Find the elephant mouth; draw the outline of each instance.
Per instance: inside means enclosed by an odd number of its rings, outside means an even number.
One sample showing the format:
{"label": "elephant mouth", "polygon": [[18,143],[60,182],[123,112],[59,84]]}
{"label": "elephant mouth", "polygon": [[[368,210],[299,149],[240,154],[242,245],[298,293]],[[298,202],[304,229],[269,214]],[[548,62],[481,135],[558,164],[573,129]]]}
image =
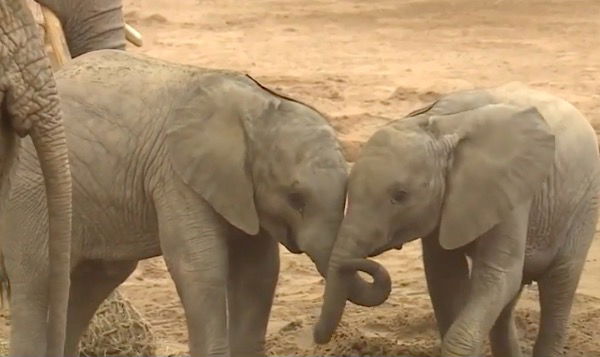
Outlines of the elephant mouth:
{"label": "elephant mouth", "polygon": [[291,253],[294,254],[302,254],[303,252],[299,247],[296,242],[294,238],[293,230],[288,226],[286,230],[286,233],[285,237],[280,240],[281,244]]}
{"label": "elephant mouth", "polygon": [[369,258],[378,256],[379,255],[387,251],[392,249],[401,250],[403,246],[402,242],[401,244],[395,243],[391,243],[386,245],[385,245],[376,249],[369,254],[368,256]]}

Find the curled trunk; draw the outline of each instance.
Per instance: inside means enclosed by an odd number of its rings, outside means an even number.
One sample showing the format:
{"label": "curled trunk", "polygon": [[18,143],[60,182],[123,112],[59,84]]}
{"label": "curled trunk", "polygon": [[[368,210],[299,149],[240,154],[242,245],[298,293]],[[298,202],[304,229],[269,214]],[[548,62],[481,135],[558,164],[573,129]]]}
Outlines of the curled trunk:
{"label": "curled trunk", "polygon": [[[367,307],[373,307],[382,304],[388,298],[389,293],[385,293],[386,289],[384,285],[385,280],[374,280],[372,284],[364,280],[356,271],[352,273],[348,273],[345,279],[348,283],[347,292],[347,299],[351,302],[357,305]],[[326,271],[327,271],[326,265],[321,264],[317,264],[317,269],[322,276],[327,279]]]}
{"label": "curled trunk", "polygon": [[[389,275],[385,269],[377,263],[367,259],[358,258],[345,260],[340,265],[334,261],[330,263],[326,285],[324,299],[321,314],[314,331],[314,338],[315,342],[321,344],[329,342],[342,317],[346,302],[350,295],[351,288],[355,290],[358,297],[369,303],[367,306],[375,306],[385,302],[391,291],[391,280]],[[367,283],[358,275],[357,271],[362,271],[370,275],[374,281],[373,283]]]}
{"label": "curled trunk", "polygon": [[[312,227],[324,227],[321,229],[310,229],[302,235],[306,237],[302,242],[317,242],[320,244],[303,244],[302,250],[308,254],[311,259],[315,264],[318,271],[323,278],[327,279],[328,272],[331,254],[336,240],[329,238],[337,233],[339,221],[334,219],[336,223],[333,227],[325,224],[316,224]],[[362,306],[370,307],[379,305],[385,301],[388,296],[385,292],[385,287],[381,285],[386,280],[376,280],[372,283],[366,282],[355,270],[347,275],[348,288],[347,297],[352,303]],[[322,233],[331,231],[330,235]]]}
{"label": "curled trunk", "polygon": [[[342,317],[347,299],[362,306],[376,306],[382,303],[388,298],[391,291],[391,280],[387,271],[380,264],[365,258],[373,251],[372,242],[360,238],[373,235],[364,233],[370,230],[363,224],[354,223],[352,210],[348,210],[343,222],[339,230],[338,237],[332,251],[327,273],[324,301],[319,319],[314,330],[314,339],[316,343],[326,343],[330,340]],[[359,271],[366,273],[372,277],[374,283],[368,283],[359,275]]]}
{"label": "curled trunk", "polygon": [[[389,280],[389,276],[386,276],[387,272],[380,265],[378,269],[373,269],[373,273],[370,273],[374,279],[373,283],[367,282],[355,272],[349,280],[348,300],[357,305],[368,307],[372,307],[380,305],[388,298],[391,287],[387,286],[387,280]],[[365,261],[376,264],[377,263],[367,260]],[[365,272],[368,271],[358,269]]]}

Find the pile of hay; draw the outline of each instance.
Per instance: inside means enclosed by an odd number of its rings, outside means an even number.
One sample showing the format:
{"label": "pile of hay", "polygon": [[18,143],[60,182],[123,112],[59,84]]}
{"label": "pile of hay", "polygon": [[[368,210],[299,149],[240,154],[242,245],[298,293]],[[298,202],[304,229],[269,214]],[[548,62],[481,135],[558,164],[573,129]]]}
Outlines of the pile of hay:
{"label": "pile of hay", "polygon": [[150,325],[132,305],[129,301],[122,296],[116,289],[101,305],[92,320],[80,343],[80,356],[149,356],[156,355],[156,343]]}
{"label": "pile of hay", "polygon": [[8,356],[8,351],[9,353],[8,347],[8,343],[4,339],[0,341],[0,356]]}
{"label": "pile of hay", "polygon": [[[150,325],[132,305],[129,301],[122,296],[117,289],[99,307],[88,328],[82,337],[80,344],[80,356],[113,356],[126,357],[151,356],[156,355],[156,343]],[[8,356],[8,335],[0,339],[0,356]],[[8,313],[4,318],[9,319]]]}

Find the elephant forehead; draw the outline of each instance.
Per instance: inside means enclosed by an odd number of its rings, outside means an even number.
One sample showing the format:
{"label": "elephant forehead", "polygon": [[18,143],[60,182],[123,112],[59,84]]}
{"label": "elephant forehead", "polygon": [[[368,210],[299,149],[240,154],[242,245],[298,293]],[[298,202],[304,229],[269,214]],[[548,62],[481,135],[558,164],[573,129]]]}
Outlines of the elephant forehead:
{"label": "elephant forehead", "polygon": [[306,125],[304,122],[299,125],[289,125],[276,129],[271,128],[267,135],[263,132],[257,145],[257,148],[264,156],[273,158],[275,162],[285,162],[294,165],[309,163],[321,167],[334,167],[345,166],[345,162],[339,145],[332,129],[325,125]]}
{"label": "elephant forehead", "polygon": [[368,191],[368,193],[374,193],[392,184],[392,183],[406,179],[406,174],[399,170],[398,167],[387,158],[383,156],[379,156],[377,157],[371,157],[367,159],[356,162],[352,169],[350,174],[349,185],[349,190],[356,190],[357,192]]}
{"label": "elephant forehead", "polygon": [[377,196],[378,193],[386,192],[394,188],[397,188],[409,191],[419,189],[427,185],[435,175],[436,171],[436,161],[431,155],[431,151],[427,150],[425,145],[418,145],[409,150],[405,150],[401,152],[395,152],[391,150],[383,150],[372,152],[360,157],[355,164],[351,171],[349,185],[349,190]]}
{"label": "elephant forehead", "polygon": [[297,161],[293,154],[283,154],[277,155],[275,149],[272,158],[256,159],[254,165],[256,177],[269,181],[273,180],[279,182],[285,186],[291,186],[295,181],[302,185],[310,186],[314,183],[321,183],[331,185],[345,186],[345,182],[347,178],[347,170],[346,163],[335,154],[329,153],[325,150],[309,156],[305,156],[303,160]]}
{"label": "elephant forehead", "polygon": [[434,144],[429,137],[418,135],[395,135],[393,140],[377,141],[371,142],[365,148],[356,163],[356,167],[368,167],[372,171],[384,169],[398,172],[403,171],[418,173],[424,170],[429,170],[433,169],[435,161],[435,151]]}
{"label": "elephant forehead", "polygon": [[416,154],[425,151],[431,143],[432,139],[431,135],[425,132],[419,128],[413,125],[407,126],[401,125],[387,127],[379,130],[373,134],[366,144],[362,152],[369,153],[390,152],[396,155],[403,155],[409,152]]}

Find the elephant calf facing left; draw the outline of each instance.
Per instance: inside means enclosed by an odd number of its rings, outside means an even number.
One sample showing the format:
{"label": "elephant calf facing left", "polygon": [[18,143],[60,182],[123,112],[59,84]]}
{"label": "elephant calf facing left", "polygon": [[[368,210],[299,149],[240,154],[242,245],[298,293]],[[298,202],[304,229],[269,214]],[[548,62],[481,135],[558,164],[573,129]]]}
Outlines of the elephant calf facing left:
{"label": "elephant calf facing left", "polygon": [[[600,162],[595,132],[579,111],[566,101],[515,83],[494,88],[465,91],[446,95],[435,103],[381,129],[370,138],[351,171],[348,186],[348,208],[330,259],[324,303],[320,320],[314,332],[317,342],[328,342],[342,314],[349,285],[348,279],[356,262],[421,237],[425,269],[429,290],[442,339],[442,356],[481,356],[484,339],[489,335],[494,357],[521,356],[512,314],[523,284],[537,280],[540,291],[541,317],[539,334],[533,352],[535,357],[561,357],[571,305],[598,218],[598,195],[600,191]],[[470,272],[466,257],[473,258]]]}
{"label": "elephant calf facing left", "polygon": [[[173,64],[123,51],[103,50],[85,54],[73,60],[56,74],[64,115],[73,179],[73,265],[65,352],[67,356],[76,356],[79,337],[98,306],[109,293],[129,276],[140,259],[163,255],[185,309],[191,356],[263,356],[266,328],[279,269],[278,241],[294,253],[306,252],[323,275],[343,214],[347,168],[333,130],[319,113],[308,106],[275,94],[242,74]],[[36,215],[36,224],[4,226],[5,233],[21,243],[11,250],[12,271],[27,277],[27,271],[18,271],[21,260],[45,261],[23,247],[35,245],[47,228],[39,169],[31,143],[26,143],[13,194],[5,213],[8,222],[20,222],[25,215]],[[349,298],[362,305],[374,305],[383,301],[385,291],[378,291],[379,280],[375,272],[375,288],[355,277]],[[27,288],[25,283],[13,289]]]}

